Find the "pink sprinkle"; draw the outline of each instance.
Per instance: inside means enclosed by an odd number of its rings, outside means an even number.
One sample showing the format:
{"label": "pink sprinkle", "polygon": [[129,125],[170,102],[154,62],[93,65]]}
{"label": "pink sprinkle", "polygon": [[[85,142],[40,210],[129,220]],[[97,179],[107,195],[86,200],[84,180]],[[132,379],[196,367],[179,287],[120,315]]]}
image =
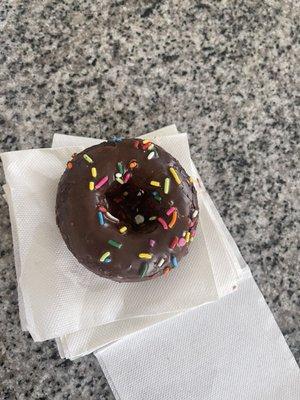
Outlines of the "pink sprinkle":
{"label": "pink sprinkle", "polygon": [[191,237],[194,237],[196,235],[196,231],[197,230],[193,229],[189,232],[191,233]]}
{"label": "pink sprinkle", "polygon": [[166,213],[167,216],[169,216],[177,209],[175,207],[171,207]]}
{"label": "pink sprinkle", "polygon": [[95,186],[95,189],[99,189],[100,188],[105,184],[108,182],[109,178],[110,177],[106,176],[104,177],[100,180],[98,182]]}
{"label": "pink sprinkle", "polygon": [[181,247],[183,247],[186,243],[185,239],[184,238],[180,238],[178,242],[178,246]]}
{"label": "pink sprinkle", "polygon": [[168,228],[168,226],[166,222],[163,218],[159,217],[158,216],[157,220],[163,227],[166,231]]}
{"label": "pink sprinkle", "polygon": [[106,208],[102,206],[98,206],[99,211],[106,213],[107,211],[107,209]]}
{"label": "pink sprinkle", "polygon": [[126,172],[123,178],[125,184],[126,183],[127,183],[130,178],[131,178],[131,174],[128,172]]}
{"label": "pink sprinkle", "polygon": [[189,220],[188,226],[190,227],[188,228],[192,228],[195,224],[195,220],[193,221],[194,220]]}
{"label": "pink sprinkle", "polygon": [[156,243],[155,240],[150,239],[149,243],[151,247],[154,247],[155,243]]}

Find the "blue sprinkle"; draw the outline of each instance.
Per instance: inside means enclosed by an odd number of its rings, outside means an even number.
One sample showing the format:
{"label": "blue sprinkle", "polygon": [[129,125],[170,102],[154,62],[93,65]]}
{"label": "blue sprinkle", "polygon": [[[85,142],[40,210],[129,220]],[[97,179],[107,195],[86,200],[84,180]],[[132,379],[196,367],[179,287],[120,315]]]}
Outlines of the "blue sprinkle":
{"label": "blue sprinkle", "polygon": [[103,213],[99,211],[98,214],[98,218],[100,225],[104,225],[104,220]]}
{"label": "blue sprinkle", "polygon": [[104,261],[105,264],[107,264],[111,262],[111,258],[106,258]]}
{"label": "blue sprinkle", "polygon": [[177,259],[174,254],[173,256],[172,254],[171,259],[171,263],[173,268],[177,268],[179,266],[178,263]]}

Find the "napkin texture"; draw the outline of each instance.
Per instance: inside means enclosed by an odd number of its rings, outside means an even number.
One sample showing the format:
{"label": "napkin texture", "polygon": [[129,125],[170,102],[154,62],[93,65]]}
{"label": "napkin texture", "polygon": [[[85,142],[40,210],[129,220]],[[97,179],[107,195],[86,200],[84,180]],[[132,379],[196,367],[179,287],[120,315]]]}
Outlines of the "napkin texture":
{"label": "napkin texture", "polygon": [[205,305],[128,336],[95,353],[117,400],[196,400],[200,399],[211,400],[300,400],[300,371],[265,301],[247,268],[237,290],[216,302]]}
{"label": "napkin texture", "polygon": [[[118,321],[141,317],[162,315],[166,316],[214,300],[232,289],[237,277],[231,266],[225,274],[226,282],[219,285],[216,260],[212,259],[207,250],[206,241],[213,240],[213,233],[206,238],[204,234],[202,221],[189,255],[181,263],[180,268],[166,279],[159,279],[143,283],[121,284],[97,277],[81,266],[68,250],[62,239],[55,222],[55,202],[57,183],[65,168],[65,164],[74,152],[78,152],[89,145],[90,139],[84,139],[85,145],[65,148],[27,150],[1,154],[8,187],[7,193],[10,199],[10,208],[15,233],[14,242],[19,242],[15,248],[20,270],[19,279],[20,307],[24,312],[23,323],[35,340],[44,340],[65,335]],[[189,173],[194,174],[186,135],[155,135],[154,141],[161,145],[181,162]],[[206,213],[205,203],[199,198],[201,213]],[[132,331],[125,322],[122,335]],[[116,340],[114,335],[104,343]]]}

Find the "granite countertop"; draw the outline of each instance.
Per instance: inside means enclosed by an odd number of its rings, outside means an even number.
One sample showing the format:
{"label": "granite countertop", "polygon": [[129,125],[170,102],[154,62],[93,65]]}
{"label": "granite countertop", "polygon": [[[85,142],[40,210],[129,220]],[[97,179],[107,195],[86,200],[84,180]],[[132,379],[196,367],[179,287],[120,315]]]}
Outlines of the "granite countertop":
{"label": "granite countertop", "polygon": [[[296,151],[299,128],[295,106],[296,84],[295,80],[297,27],[300,15],[292,0],[242,1],[128,1],[121,0],[89,1],[58,0],[54,1],[2,0],[0,7],[0,151],[6,151],[50,146],[53,133],[61,133],[105,138],[114,135],[135,136],[175,122],[179,130],[189,132],[192,155],[210,194],[236,241],[298,362],[300,357],[299,261],[297,264],[297,206],[296,171],[299,166]],[[0,240],[0,355],[0,399],[113,399],[98,363],[92,355],[73,362],[60,359],[54,342],[34,343],[29,334],[21,332],[18,314],[16,283],[10,225],[7,205],[1,196]],[[1,185],[5,181],[1,167]]]}

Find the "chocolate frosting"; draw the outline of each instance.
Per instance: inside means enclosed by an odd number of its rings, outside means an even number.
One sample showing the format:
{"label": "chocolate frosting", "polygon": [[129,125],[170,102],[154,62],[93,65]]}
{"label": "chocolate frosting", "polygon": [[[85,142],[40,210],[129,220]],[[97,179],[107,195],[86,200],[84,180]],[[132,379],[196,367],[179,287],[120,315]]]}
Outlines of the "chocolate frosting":
{"label": "chocolate frosting", "polygon": [[[126,139],[119,141],[109,141],[89,148],[73,156],[60,180],[57,193],[56,208],[57,224],[69,249],[81,264],[96,274],[120,282],[130,282],[147,280],[167,273],[178,266],[180,259],[187,254],[189,246],[194,236],[198,220],[198,202],[195,188],[189,177],[177,160],[160,147],[149,142],[137,139]],[[169,178],[170,187],[169,192],[165,186],[165,178]]]}

